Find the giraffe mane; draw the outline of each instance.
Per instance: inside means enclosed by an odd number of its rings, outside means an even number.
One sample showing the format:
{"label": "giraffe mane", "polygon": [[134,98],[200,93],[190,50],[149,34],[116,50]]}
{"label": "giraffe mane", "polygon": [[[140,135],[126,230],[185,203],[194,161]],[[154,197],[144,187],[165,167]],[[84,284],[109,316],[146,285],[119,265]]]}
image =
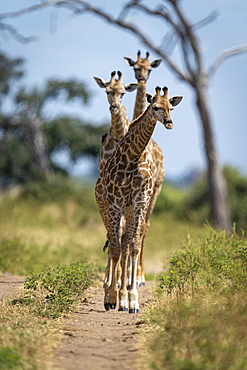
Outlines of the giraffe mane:
{"label": "giraffe mane", "polygon": [[133,121],[131,123],[129,127],[129,130],[132,129],[137,126],[142,117],[146,112],[149,108],[151,106],[149,105],[148,105],[144,112],[137,118]]}

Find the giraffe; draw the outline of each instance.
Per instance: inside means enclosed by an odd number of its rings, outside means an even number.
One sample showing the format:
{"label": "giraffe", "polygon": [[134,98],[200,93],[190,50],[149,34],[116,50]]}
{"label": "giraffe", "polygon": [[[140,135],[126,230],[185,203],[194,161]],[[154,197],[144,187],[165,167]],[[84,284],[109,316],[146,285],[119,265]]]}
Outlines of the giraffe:
{"label": "giraffe", "polygon": [[[137,286],[145,285],[144,257],[145,243],[145,238],[149,228],[150,224],[150,218],[158,196],[159,195],[164,178],[164,163],[163,154],[157,143],[156,143],[151,139],[149,142],[148,148],[152,156],[152,160],[157,169],[156,172],[158,176],[155,182],[156,184],[155,189],[153,193],[152,200],[150,204],[150,208],[146,215],[145,226],[143,224],[142,246],[138,261],[137,276]],[[137,54],[137,62],[133,61],[131,58],[127,57],[124,58],[128,65],[134,68],[135,76],[139,84],[137,91],[134,112],[133,119],[137,118],[142,114],[145,109],[146,95],[146,84],[149,77],[150,73],[153,68],[157,68],[161,64],[162,59],[158,59],[151,62],[149,60],[149,52],[146,53],[146,59],[141,58],[141,54],[140,49]],[[128,267],[128,281],[127,285],[130,287],[131,265],[129,260]]]}
{"label": "giraffe", "polygon": [[[129,129],[130,121],[127,115],[125,108],[122,104],[122,98],[125,92],[131,92],[135,90],[139,85],[136,83],[123,84],[122,78],[122,74],[119,70],[117,73],[119,78],[116,81],[115,77],[116,73],[114,70],[111,74],[111,78],[109,82],[107,82],[101,78],[95,77],[94,78],[99,87],[104,88],[106,92],[108,101],[110,105],[111,119],[111,127],[109,133],[102,137],[102,146],[100,151],[99,162],[99,174],[105,168],[106,162],[115,150],[117,145],[122,139]],[[108,253],[108,262],[105,274],[104,285],[110,283],[109,278],[111,266],[111,260]],[[119,235],[121,240],[124,231],[125,221],[122,216],[121,223],[121,229]],[[121,272],[120,263],[118,266],[118,283],[120,286]]]}
{"label": "giraffe", "polygon": [[110,105],[111,121],[111,127],[109,133],[102,138],[103,144],[100,151],[99,162],[99,173],[104,169],[107,160],[112,154],[115,150],[117,145],[122,139],[128,131],[130,125],[130,121],[127,115],[125,108],[122,104],[122,98],[125,92],[131,92],[138,88],[139,84],[135,83],[123,84],[122,79],[122,73],[119,71],[117,72],[118,76],[118,81],[114,77],[116,73],[114,70],[111,74],[111,78],[109,82],[107,82],[101,78],[93,77],[100,88],[104,88],[106,92],[108,101]]}
{"label": "giraffe", "polygon": [[124,57],[125,60],[127,64],[128,65],[134,68],[135,76],[135,77],[139,84],[137,91],[137,92],[134,111],[133,120],[137,118],[143,113],[145,109],[146,97],[146,84],[150,74],[153,68],[157,68],[163,60],[161,59],[154,60],[151,64],[149,58],[149,52],[146,53],[146,58],[144,59],[141,58],[141,54],[140,49],[137,54],[137,60],[135,63],[131,58],[127,57]]}
{"label": "giraffe", "polygon": [[[141,246],[141,241],[142,225],[145,219],[151,200],[154,188],[154,183],[153,179],[154,167],[147,146],[154,130],[157,121],[159,121],[168,129],[172,129],[173,125],[170,114],[173,107],[179,104],[182,98],[178,96],[168,99],[168,88],[164,87],[162,97],[160,87],[156,87],[156,95],[147,94],[147,100],[149,104],[143,114],[131,124],[129,130],[107,162],[105,168],[100,174],[95,187],[95,193],[96,199],[102,219],[106,228],[109,242],[109,253],[112,261],[111,278],[111,282],[110,286],[105,288],[105,292],[104,305],[106,310],[114,309],[116,306],[118,291],[117,284],[117,265],[121,254],[122,271],[121,282],[121,287],[119,291],[119,311],[129,311],[131,313],[139,313],[138,293],[136,285],[136,279],[137,261]],[[124,213],[126,220],[126,234],[127,242],[120,244],[119,239],[119,229],[120,219]],[[127,277],[127,262],[129,251],[132,258],[132,267],[131,286],[129,292],[126,287]]]}

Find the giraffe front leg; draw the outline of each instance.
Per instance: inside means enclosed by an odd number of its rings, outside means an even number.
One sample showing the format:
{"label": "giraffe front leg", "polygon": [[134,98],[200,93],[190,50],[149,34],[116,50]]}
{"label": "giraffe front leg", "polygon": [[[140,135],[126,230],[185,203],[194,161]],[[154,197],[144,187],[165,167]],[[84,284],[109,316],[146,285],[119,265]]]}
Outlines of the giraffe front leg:
{"label": "giraffe front leg", "polygon": [[129,242],[130,238],[133,233],[133,208],[132,206],[128,206],[126,207],[125,208],[125,219],[126,217],[125,233],[122,238],[121,243],[121,249],[122,269],[121,284],[121,288],[119,292],[119,311],[128,311],[128,300],[127,279],[127,266],[129,251]]}
{"label": "giraffe front leg", "polygon": [[130,249],[132,264],[131,285],[129,292],[129,313],[139,313],[138,290],[137,292],[137,264],[141,246],[140,241],[140,237],[136,237],[138,238],[133,238],[130,244]]}
{"label": "giraffe front leg", "polygon": [[118,208],[118,207],[113,204],[108,204],[108,213],[109,217],[108,222],[109,247],[109,254],[111,261],[112,266],[111,275],[111,282],[109,286],[108,293],[109,296],[107,309],[109,306],[109,309],[115,309],[117,301],[118,289],[117,283],[117,279],[118,265],[120,260],[121,248],[119,240],[119,232],[121,213]]}
{"label": "giraffe front leg", "polygon": [[115,254],[111,256],[112,264],[112,277],[111,284],[108,291],[108,305],[109,309],[116,309],[118,291],[117,278],[117,268],[120,257],[120,248],[119,251],[115,252],[117,251],[113,252],[117,254]]}
{"label": "giraffe front leg", "polygon": [[141,244],[142,240],[141,239],[143,228],[143,223],[145,222],[146,214],[149,204],[150,198],[148,192],[147,192],[146,196],[142,195],[141,200],[135,202],[133,208],[133,232],[132,237],[130,243],[130,253],[132,261],[131,287],[129,291],[129,313],[139,313],[139,307],[137,285],[137,268],[138,260],[141,249]]}
{"label": "giraffe front leg", "polygon": [[[128,292],[126,286],[126,281],[127,273],[126,275],[127,265],[128,255],[128,251],[127,248],[124,252],[122,251],[121,257],[122,267],[121,286],[119,293],[119,311],[123,311],[127,312],[128,310]],[[121,248],[122,250],[123,245],[122,243]]]}
{"label": "giraffe front leg", "polygon": [[142,287],[140,286],[145,285],[144,268],[144,242],[146,231],[146,223],[144,219],[141,230],[141,248],[138,259],[137,266],[137,287]]}
{"label": "giraffe front leg", "polygon": [[108,262],[108,273],[107,278],[104,284],[104,289],[105,293],[104,298],[104,306],[107,311],[110,310],[109,299],[109,286],[111,285],[112,267],[112,261],[109,255]]}

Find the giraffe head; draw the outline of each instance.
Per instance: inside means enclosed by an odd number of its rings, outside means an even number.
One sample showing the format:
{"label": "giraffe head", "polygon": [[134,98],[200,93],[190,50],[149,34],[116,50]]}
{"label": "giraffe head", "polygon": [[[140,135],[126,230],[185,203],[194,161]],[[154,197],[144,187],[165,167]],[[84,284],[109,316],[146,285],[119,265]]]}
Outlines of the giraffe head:
{"label": "giraffe head", "polygon": [[147,100],[148,102],[151,106],[155,115],[156,115],[158,121],[160,121],[167,129],[171,129],[173,128],[173,124],[170,115],[170,111],[173,110],[173,107],[179,104],[181,101],[183,97],[181,96],[175,96],[169,99],[168,96],[168,89],[165,85],[162,90],[163,90],[163,95],[159,94],[161,93],[161,89],[160,87],[156,87],[156,95],[152,96],[151,94],[146,94]]}
{"label": "giraffe head", "polygon": [[109,82],[97,77],[94,77],[95,80],[100,87],[105,89],[107,96],[108,101],[110,105],[110,112],[114,114],[117,114],[121,105],[122,101],[122,98],[126,91],[127,92],[131,92],[135,90],[139,85],[140,84],[135,83],[123,84],[122,79],[122,73],[119,71],[117,72],[118,76],[118,80],[114,77],[116,73],[114,70],[111,74],[111,78]]}
{"label": "giraffe head", "polygon": [[144,59],[141,58],[141,54],[138,50],[137,56],[137,60],[135,63],[131,58],[125,57],[124,58],[125,60],[128,65],[134,68],[135,73],[135,77],[140,85],[145,85],[147,80],[148,80],[152,68],[157,68],[160,64],[162,60],[163,59],[159,59],[155,60],[151,63],[150,64],[149,57],[149,52],[146,53],[146,58]]}

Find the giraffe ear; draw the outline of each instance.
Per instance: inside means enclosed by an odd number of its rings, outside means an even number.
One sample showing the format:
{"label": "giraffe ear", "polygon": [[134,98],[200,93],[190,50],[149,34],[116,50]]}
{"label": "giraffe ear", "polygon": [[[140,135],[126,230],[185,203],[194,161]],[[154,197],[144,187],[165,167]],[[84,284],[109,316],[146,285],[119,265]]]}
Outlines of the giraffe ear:
{"label": "giraffe ear", "polygon": [[157,68],[160,64],[162,61],[162,59],[156,59],[158,60],[154,60],[151,64],[152,69],[153,68]]}
{"label": "giraffe ear", "polygon": [[183,98],[182,96],[175,96],[171,98],[170,97],[169,101],[172,106],[176,106],[180,103]]}
{"label": "giraffe ear", "polygon": [[108,83],[103,79],[96,77],[94,77],[94,78],[96,82],[99,86],[99,87],[104,88],[105,88],[110,84]]}
{"label": "giraffe ear", "polygon": [[148,93],[146,93],[147,102],[150,104],[152,103],[152,95]]}
{"label": "giraffe ear", "polygon": [[128,65],[132,67],[136,64],[132,59],[128,57],[124,57],[125,60],[127,64]]}
{"label": "giraffe ear", "polygon": [[131,92],[138,88],[139,84],[135,83],[130,83],[125,85],[124,84],[125,90],[125,91],[130,92]]}

